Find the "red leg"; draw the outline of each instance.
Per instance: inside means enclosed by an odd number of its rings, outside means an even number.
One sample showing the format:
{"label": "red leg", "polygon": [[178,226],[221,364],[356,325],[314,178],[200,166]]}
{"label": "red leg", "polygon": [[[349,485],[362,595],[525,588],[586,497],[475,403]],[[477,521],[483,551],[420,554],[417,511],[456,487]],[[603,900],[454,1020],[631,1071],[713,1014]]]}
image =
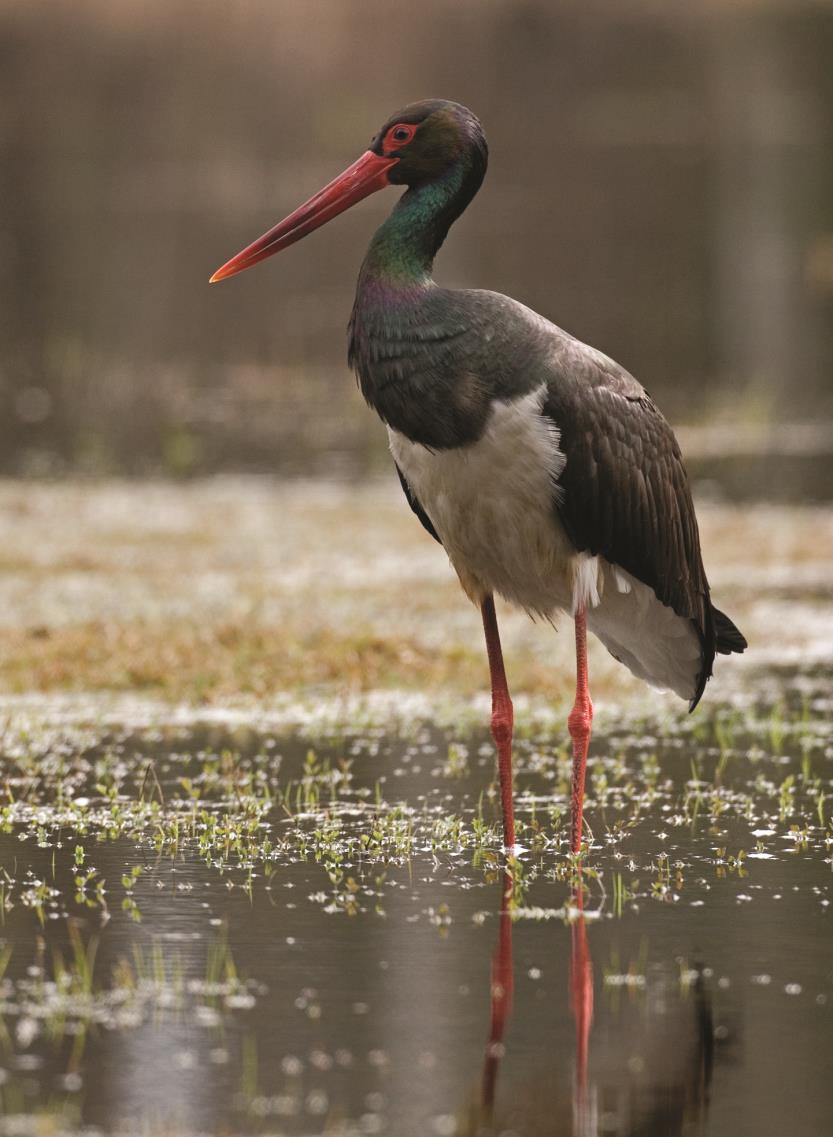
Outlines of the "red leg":
{"label": "red leg", "polygon": [[513,709],[505,673],[493,597],[489,594],[483,601],[481,607],[490,670],[492,701],[491,732],[497,748],[504,833],[504,846],[511,850],[515,844],[513,804],[512,751]]}
{"label": "red leg", "polygon": [[575,620],[577,676],[575,704],[567,720],[573,746],[573,760],[571,818],[571,851],[578,854],[581,844],[583,802],[587,756],[590,740],[593,709],[589,693],[586,644],[586,614],[583,608],[576,613]]}

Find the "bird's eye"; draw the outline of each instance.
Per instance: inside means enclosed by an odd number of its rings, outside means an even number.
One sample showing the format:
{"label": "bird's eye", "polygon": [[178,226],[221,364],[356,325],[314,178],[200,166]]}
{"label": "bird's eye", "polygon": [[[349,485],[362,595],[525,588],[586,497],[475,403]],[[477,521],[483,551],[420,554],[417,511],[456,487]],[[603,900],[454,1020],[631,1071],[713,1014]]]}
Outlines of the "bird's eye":
{"label": "bird's eye", "polygon": [[396,149],[411,141],[416,131],[416,125],[412,124],[397,124],[388,130],[385,140],[385,150]]}

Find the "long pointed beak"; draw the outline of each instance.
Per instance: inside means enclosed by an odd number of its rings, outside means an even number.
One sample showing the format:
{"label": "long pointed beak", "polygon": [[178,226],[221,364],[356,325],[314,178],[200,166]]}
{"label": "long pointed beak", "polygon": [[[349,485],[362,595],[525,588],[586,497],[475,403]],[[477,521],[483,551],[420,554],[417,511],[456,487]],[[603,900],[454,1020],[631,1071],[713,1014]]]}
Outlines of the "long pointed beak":
{"label": "long pointed beak", "polygon": [[387,171],[400,159],[380,156],[369,149],[341,174],[283,220],[219,268],[210,278],[211,283],[229,278],[293,244],[370,194],[389,185]]}

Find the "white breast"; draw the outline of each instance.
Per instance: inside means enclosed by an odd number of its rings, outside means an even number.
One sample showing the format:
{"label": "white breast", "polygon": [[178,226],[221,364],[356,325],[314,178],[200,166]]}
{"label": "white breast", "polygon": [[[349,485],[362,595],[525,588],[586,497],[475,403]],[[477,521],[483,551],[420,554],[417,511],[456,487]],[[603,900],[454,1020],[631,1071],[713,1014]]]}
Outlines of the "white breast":
{"label": "white breast", "polygon": [[557,425],[541,414],[545,387],[514,401],[495,401],[486,429],[478,442],[455,450],[433,451],[389,428],[390,447],[396,462],[438,534],[467,594],[478,605],[486,595],[493,592],[533,613],[551,617],[559,610],[573,613],[581,606],[588,610],[588,625],[613,655],[641,679],[691,699],[700,667],[701,646],[692,625],[659,601],[653,590],[601,557],[578,552],[567,535],[554,508],[561,490],[557,482],[565,463]]}
{"label": "white breast", "polygon": [[477,442],[455,450],[432,451],[389,429],[391,451],[406,479],[431,520],[468,595],[477,603],[488,593],[495,592],[530,611],[549,614],[556,608],[571,608],[576,552],[559,522],[553,505],[559,491],[557,482],[565,460],[559,446],[559,431],[555,424],[540,413],[546,391],[545,387],[514,401],[495,401],[485,432]]}

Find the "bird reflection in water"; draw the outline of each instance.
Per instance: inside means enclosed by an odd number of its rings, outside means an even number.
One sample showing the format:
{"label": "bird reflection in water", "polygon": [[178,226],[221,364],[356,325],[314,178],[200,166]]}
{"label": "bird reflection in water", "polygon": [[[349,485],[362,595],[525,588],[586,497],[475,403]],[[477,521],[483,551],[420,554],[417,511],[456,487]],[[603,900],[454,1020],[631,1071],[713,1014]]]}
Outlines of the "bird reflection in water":
{"label": "bird reflection in water", "polygon": [[589,1039],[593,1016],[593,982],[592,963],[588,944],[584,910],[584,888],[579,874],[578,885],[572,896],[569,910],[571,919],[570,996],[572,1014],[575,1020],[576,1042],[575,1069],[573,1100],[574,1132],[577,1137],[589,1137],[596,1132],[596,1112],[588,1094],[587,1077]]}
{"label": "bird reflection in water", "polygon": [[492,961],[490,991],[490,1028],[483,1069],[481,1102],[484,1121],[490,1121],[492,1116],[497,1078],[504,1047],[503,1039],[506,1026],[512,1012],[513,988],[514,984],[512,950],[512,907],[514,891],[513,880],[510,871],[504,870],[501,879],[501,905],[499,919],[498,938]]}
{"label": "bird reflection in water", "polygon": [[498,1105],[498,1081],[505,1050],[505,1035],[513,1010],[513,917],[514,887],[510,869],[502,874],[498,934],[491,967],[489,1032],[483,1064],[480,1101],[458,1133],[470,1137],[600,1137],[672,1137],[695,1132],[707,1106],[712,1067],[714,1034],[710,1000],[700,968],[694,973],[689,992],[694,998],[682,998],[661,969],[651,978],[643,997],[617,1017],[605,1016],[594,1060],[594,1077],[589,1076],[590,1044],[594,1013],[593,967],[585,913],[586,892],[580,876],[566,910],[570,931],[569,1006],[575,1029],[574,1071],[571,1088],[571,1104],[557,1075],[558,1056],[552,1059],[552,1068],[531,1075],[527,1082],[503,1091],[510,1104]]}

